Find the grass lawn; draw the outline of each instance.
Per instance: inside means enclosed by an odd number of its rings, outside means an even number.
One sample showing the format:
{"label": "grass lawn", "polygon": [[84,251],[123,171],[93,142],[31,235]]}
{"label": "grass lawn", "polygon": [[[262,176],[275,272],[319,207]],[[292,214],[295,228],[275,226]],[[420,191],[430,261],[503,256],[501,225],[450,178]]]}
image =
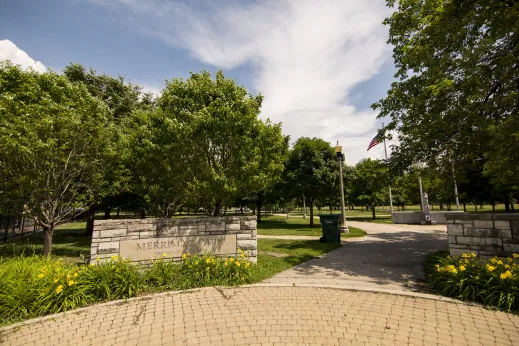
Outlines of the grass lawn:
{"label": "grass lawn", "polygon": [[[302,263],[339,247],[339,244],[333,244],[321,243],[316,240],[292,240],[258,239],[258,252],[273,252],[284,253],[289,256],[280,258],[262,254],[258,254],[258,266],[254,268],[253,282],[259,282],[293,266]],[[54,257],[62,257],[68,261],[81,263],[90,253],[91,238],[84,235],[86,222],[74,222],[58,227],[54,232],[52,253]],[[271,216],[266,219],[260,232],[265,231],[269,234],[293,234],[294,230],[301,229],[309,233],[294,233],[308,235],[321,235],[320,228],[309,229],[304,227],[308,219],[291,218],[289,224],[281,217]],[[17,239],[6,246],[0,246],[0,257],[9,257],[19,254],[21,248],[16,245],[27,245],[30,253],[42,254],[44,240],[42,232],[33,235]],[[365,234],[362,230],[355,229],[350,236],[361,236]],[[283,233],[284,231],[293,233]]]}
{"label": "grass lawn", "polygon": [[[320,223],[317,217],[314,221],[314,228],[309,228],[309,219],[300,217],[289,217],[288,221],[286,217],[278,216],[270,216],[266,218],[262,218],[262,222],[258,224],[258,234],[265,235],[291,235],[314,236],[321,236],[322,232]],[[366,235],[366,232],[360,229],[353,227],[349,227],[350,233],[344,233],[340,236],[344,238],[351,237],[358,237]]]}
{"label": "grass lawn", "polygon": [[[62,257],[74,261],[83,262],[82,258],[90,255],[91,238],[85,236],[86,222],[74,222],[64,225],[58,226],[54,232],[52,251],[52,254],[57,257]],[[33,235],[28,235],[21,238],[17,238],[7,244],[22,245],[20,244],[29,245],[28,248],[36,254],[43,254],[44,235],[43,232],[39,232]],[[16,246],[11,245],[3,249],[0,246],[0,256],[7,256],[11,254],[2,253],[2,250],[16,250]]]}
{"label": "grass lawn", "polygon": [[267,239],[258,239],[258,251],[283,253],[289,255],[285,257],[275,257],[264,254],[258,254],[258,264],[253,273],[253,281],[256,282],[262,281],[278,273],[288,269],[298,264],[303,263],[322,254],[333,250],[341,246],[337,244],[322,243],[317,240],[289,240]]}

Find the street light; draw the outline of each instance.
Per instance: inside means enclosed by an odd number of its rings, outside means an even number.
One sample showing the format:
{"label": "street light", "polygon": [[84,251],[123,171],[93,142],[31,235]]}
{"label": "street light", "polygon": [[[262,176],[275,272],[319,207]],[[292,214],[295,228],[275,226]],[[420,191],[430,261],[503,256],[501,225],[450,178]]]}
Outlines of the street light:
{"label": "street light", "polygon": [[340,183],[341,208],[342,219],[343,223],[341,228],[341,232],[345,233],[349,233],[349,230],[347,225],[345,212],[344,191],[343,184],[342,163],[345,158],[343,153],[342,152],[342,146],[339,146],[338,140],[335,148],[336,156],[338,160],[339,165],[339,169],[340,177],[339,175]]}

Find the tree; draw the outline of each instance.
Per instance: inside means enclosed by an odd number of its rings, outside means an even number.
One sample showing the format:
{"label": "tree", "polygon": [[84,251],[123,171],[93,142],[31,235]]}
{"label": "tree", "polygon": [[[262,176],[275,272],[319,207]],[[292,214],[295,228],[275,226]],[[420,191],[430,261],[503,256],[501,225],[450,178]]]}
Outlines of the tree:
{"label": "tree", "polygon": [[298,198],[304,198],[310,209],[310,227],[313,227],[314,222],[313,215],[313,208],[316,200],[321,199],[328,198],[330,194],[338,193],[338,167],[334,149],[328,142],[318,138],[301,137],[297,140],[289,154],[282,180],[285,186],[283,189],[287,194],[287,199]]}
{"label": "tree", "polygon": [[274,182],[274,178],[282,169],[284,141],[280,131],[280,125],[263,122],[258,118],[263,99],[261,95],[253,96],[243,87],[236,84],[234,80],[226,78],[220,70],[213,81],[209,72],[203,71],[199,73],[193,73],[187,80],[179,79],[168,81],[157,106],[177,124],[183,134],[178,138],[188,157],[187,164],[184,168],[188,170],[191,178],[188,184],[189,193],[206,211],[208,215],[217,216],[237,198],[250,195],[266,188]]}
{"label": "tree", "polygon": [[354,192],[358,200],[371,207],[373,219],[376,219],[375,206],[387,200],[388,192],[388,181],[387,166],[385,162],[381,160],[373,160],[368,158],[360,161],[356,164],[355,169]]}
{"label": "tree", "polygon": [[[104,74],[99,74],[93,69],[87,70],[82,64],[70,64],[64,68],[63,73],[71,82],[85,85],[90,94],[102,100],[111,111],[110,119],[116,132],[114,138],[118,154],[111,159],[104,168],[104,182],[95,192],[95,203],[92,203],[87,213],[87,222],[86,231],[87,235],[91,235],[93,231],[94,217],[96,210],[102,207],[105,211],[105,217],[109,217],[111,209],[121,202],[121,197],[129,197],[128,193],[139,189],[141,187],[132,183],[138,183],[138,178],[133,176],[133,171],[127,169],[125,162],[128,152],[124,146],[120,145],[121,129],[121,123],[137,109],[151,109],[154,105],[154,100],[151,94],[141,94],[141,87],[127,81],[121,76],[115,77]],[[144,196],[139,199],[144,202]]]}
{"label": "tree", "polygon": [[191,170],[188,170],[191,151],[183,145],[181,126],[170,114],[159,109],[153,110],[140,110],[127,117],[123,127],[126,134],[125,138],[128,155],[125,160],[127,166],[135,175],[134,189],[144,200],[146,205],[154,215],[167,218],[172,217],[186,200],[187,186],[190,179]]}
{"label": "tree", "polygon": [[515,177],[519,176],[519,167],[516,163],[519,143],[519,123],[517,116],[519,109],[519,3],[515,1],[471,0],[448,1],[444,0],[387,0],[388,6],[398,8],[384,23],[390,26],[389,43],[394,46],[393,55],[397,69],[396,79],[385,97],[371,107],[380,110],[379,117],[391,116],[391,121],[383,131],[395,131],[399,133],[399,144],[392,153],[395,158],[409,162],[419,159],[432,168],[442,164],[447,165],[441,169],[450,169],[450,161],[466,170],[475,159],[485,157],[484,172],[492,181],[510,190],[509,182],[516,182]]}
{"label": "tree", "polygon": [[0,152],[2,153],[1,176],[10,180],[20,189],[29,213],[43,229],[45,237],[44,254],[50,256],[54,228],[59,223],[76,214],[79,209],[87,207],[93,202],[94,192],[102,183],[104,166],[112,155],[111,135],[113,128],[110,122],[111,113],[104,103],[90,95],[85,86],[71,83],[64,77],[51,72],[40,74],[33,71],[24,71],[8,62],[1,62],[0,67],[0,136]]}

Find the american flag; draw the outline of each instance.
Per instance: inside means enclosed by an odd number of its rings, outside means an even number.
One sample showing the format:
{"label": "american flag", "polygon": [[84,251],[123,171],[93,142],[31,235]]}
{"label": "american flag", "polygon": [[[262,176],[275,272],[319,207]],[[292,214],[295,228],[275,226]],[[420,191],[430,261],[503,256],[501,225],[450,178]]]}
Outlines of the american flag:
{"label": "american flag", "polygon": [[381,141],[377,139],[377,137],[376,135],[370,143],[367,150],[368,151],[373,147],[381,143]]}

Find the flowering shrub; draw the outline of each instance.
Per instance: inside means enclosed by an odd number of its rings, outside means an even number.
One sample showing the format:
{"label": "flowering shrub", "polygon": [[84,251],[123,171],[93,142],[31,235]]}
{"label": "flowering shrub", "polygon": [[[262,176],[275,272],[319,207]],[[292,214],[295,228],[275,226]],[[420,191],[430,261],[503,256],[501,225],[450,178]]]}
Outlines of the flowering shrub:
{"label": "flowering shrub", "polygon": [[165,258],[154,260],[149,267],[138,267],[116,256],[96,262],[92,265],[79,265],[39,256],[20,257],[4,259],[0,258],[0,324],[68,310],[96,302],[133,297],[141,293],[171,289],[184,289],[214,285],[233,285],[251,282],[253,266],[244,258],[244,254],[240,251],[240,258],[219,258],[209,254],[198,256],[183,255],[179,264]]}
{"label": "flowering shrub", "polygon": [[470,300],[510,311],[519,311],[519,254],[506,258],[495,257],[487,260],[480,259],[473,253],[467,253],[459,257],[455,256],[435,257],[426,266],[431,284],[442,294],[464,300]]}
{"label": "flowering shrub", "polygon": [[229,257],[224,259],[215,257],[209,254],[201,256],[192,256],[184,254],[182,257],[181,276],[183,279],[182,286],[195,287],[214,285],[232,285],[250,283],[252,270],[250,262],[244,259],[245,255],[240,249],[240,258]]}

